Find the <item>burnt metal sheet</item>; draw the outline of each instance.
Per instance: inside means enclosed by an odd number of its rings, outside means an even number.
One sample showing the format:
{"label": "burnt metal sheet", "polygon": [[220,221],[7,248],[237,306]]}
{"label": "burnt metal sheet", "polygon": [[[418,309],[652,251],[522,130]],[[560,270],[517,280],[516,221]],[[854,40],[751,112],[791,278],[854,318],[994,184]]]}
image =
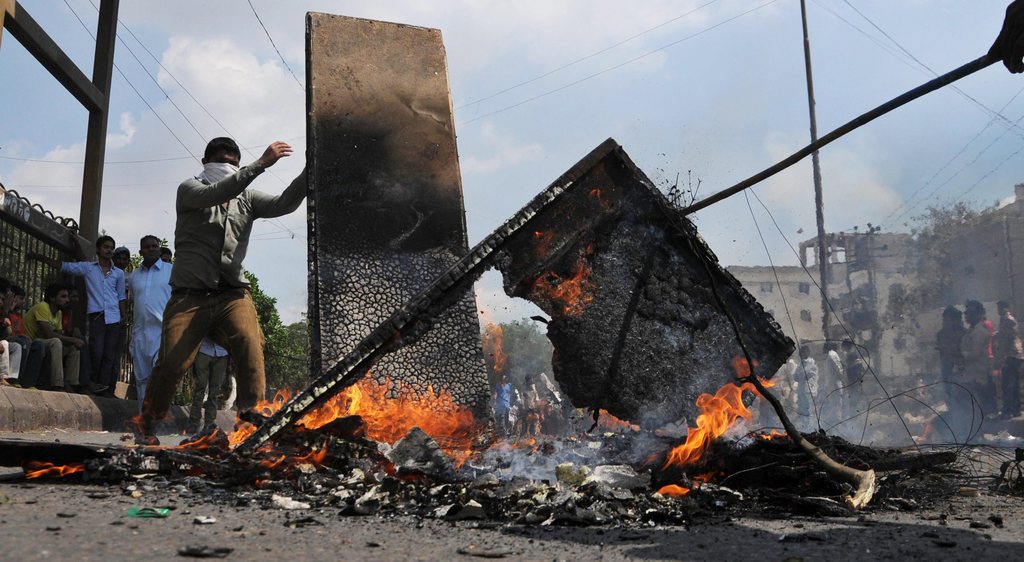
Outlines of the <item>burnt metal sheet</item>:
{"label": "burnt metal sheet", "polygon": [[531,224],[532,236],[519,236],[504,249],[507,259],[500,262],[507,294],[531,300],[553,317],[546,329],[554,347],[553,370],[559,385],[577,407],[602,408],[621,418],[652,426],[685,418],[692,423],[697,415],[696,400],[701,393],[713,391],[735,378],[734,360],[744,354],[719,300],[738,323],[746,346],[759,366],[757,373],[770,377],[792,352],[794,346],[777,324],[729,272],[722,268],[691,222],[683,216],[618,147],[610,151],[575,177],[573,189]]}
{"label": "burnt metal sheet", "polygon": [[[311,12],[307,15],[308,151],[310,193],[308,199],[310,257],[309,300],[312,375],[317,376],[358,345],[372,330],[468,252],[462,192],[443,43],[439,30]],[[476,308],[472,294],[466,294],[436,319],[436,327],[416,342],[387,356],[376,365],[372,374],[380,380],[389,378],[419,390],[449,390],[458,402],[483,410],[488,396]]]}
{"label": "burnt metal sheet", "polygon": [[[612,138],[607,140],[565,173],[417,295],[397,309],[368,336],[265,422],[236,451],[249,455],[297,419],[363,377],[379,361],[431,332],[434,318],[461,301],[483,271],[495,266],[503,272],[507,291],[535,300],[552,315],[551,336],[556,345],[556,377],[576,405],[604,408],[624,418],[652,421],[637,404],[644,404],[664,418],[692,417],[695,397],[734,379],[731,359],[740,353],[739,345],[723,323],[724,315],[708,298],[708,270],[725,303],[738,320],[761,376],[771,376],[792,351],[793,343],[730,274],[721,268],[690,222],[669,204]],[[582,300],[572,301],[562,293],[538,290],[537,286],[584,289]]]}

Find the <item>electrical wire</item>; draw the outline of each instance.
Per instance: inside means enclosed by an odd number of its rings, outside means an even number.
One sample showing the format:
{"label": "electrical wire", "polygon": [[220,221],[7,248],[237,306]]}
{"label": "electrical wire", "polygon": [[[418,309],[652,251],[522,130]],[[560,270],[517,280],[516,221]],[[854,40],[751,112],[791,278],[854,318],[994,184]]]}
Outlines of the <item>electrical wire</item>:
{"label": "electrical wire", "polygon": [[[180,157],[174,157],[130,160],[104,161],[104,165],[119,164],[133,164],[154,163],[187,160],[191,160],[195,156],[182,156]],[[84,161],[76,161],[28,158],[4,156],[0,156],[0,159],[16,161],[51,164],[75,164],[79,165],[84,164]],[[251,149],[264,147],[270,142],[253,145],[240,147],[244,150],[248,151]],[[284,139],[285,141],[298,140],[306,137],[303,136]]]}
{"label": "electrical wire", "polygon": [[281,53],[259,15],[251,0],[247,0],[250,7],[259,24],[263,30],[266,36],[285,67],[292,76],[301,89],[305,92],[305,87],[291,68]]}
{"label": "electrical wire", "polygon": [[[907,433],[913,439],[913,434],[893,400],[891,395],[858,345],[855,348],[868,371],[886,396],[886,401],[890,404]],[[799,253],[785,235],[771,212],[754,190],[749,190],[763,208],[784,241],[799,260]],[[855,339],[853,335],[845,325],[830,301],[823,299],[828,306],[829,312],[842,329],[851,343]],[[800,262],[803,270],[810,280],[821,294],[823,289],[808,269]]]}
{"label": "electrical wire", "polygon": [[661,23],[587,55],[569,62],[529,79],[520,82],[478,99],[459,106],[454,109],[459,110],[478,104],[539,80],[607,52],[692,14],[719,1],[720,0],[711,0],[680,15],[674,17]]}
{"label": "electrical wire", "polygon": [[[751,204],[749,200],[749,195],[744,191],[745,200],[756,230],[765,250],[767,258],[778,288],[779,288],[779,294],[782,299],[784,309],[792,331],[794,340],[798,346],[802,344],[799,337],[782,285],[765,239],[760,228]],[[804,383],[808,388],[808,395],[811,399],[815,415],[816,424],[820,430],[821,426],[820,410],[817,404],[816,398],[810,391],[806,369],[802,358],[799,367],[804,377]]]}
{"label": "electrical wire", "polygon": [[558,92],[565,90],[604,74],[626,66],[681,43],[697,37],[742,17],[773,4],[779,0],[769,0],[769,1],[687,36],[657,48],[618,64],[609,67],[576,80],[513,104],[484,114],[465,121],[459,124],[464,125],[511,110]]}
{"label": "electrical wire", "polygon": [[[189,154],[193,154],[190,149],[163,119],[121,70],[115,62],[113,65],[115,69],[122,78],[143,102],[171,135]],[[65,4],[93,40],[96,41],[96,37],[73,8],[67,0],[63,0]],[[192,158],[199,162],[199,158],[193,155]]]}

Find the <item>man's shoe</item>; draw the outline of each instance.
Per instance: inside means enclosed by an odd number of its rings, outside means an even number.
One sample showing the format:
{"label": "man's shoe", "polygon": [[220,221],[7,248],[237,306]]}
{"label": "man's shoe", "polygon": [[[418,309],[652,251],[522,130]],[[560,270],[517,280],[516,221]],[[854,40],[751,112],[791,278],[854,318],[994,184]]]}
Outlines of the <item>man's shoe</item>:
{"label": "man's shoe", "polygon": [[95,383],[89,384],[89,392],[93,394],[98,396],[102,396],[104,392],[108,390],[108,387],[105,385]]}
{"label": "man's shoe", "polygon": [[135,444],[141,446],[160,446],[160,441],[156,436],[151,434],[138,433],[134,435]]}
{"label": "man's shoe", "polygon": [[140,416],[136,416],[129,424],[136,445],[143,446],[158,446],[160,443],[157,437],[153,434],[151,429],[147,428]]}

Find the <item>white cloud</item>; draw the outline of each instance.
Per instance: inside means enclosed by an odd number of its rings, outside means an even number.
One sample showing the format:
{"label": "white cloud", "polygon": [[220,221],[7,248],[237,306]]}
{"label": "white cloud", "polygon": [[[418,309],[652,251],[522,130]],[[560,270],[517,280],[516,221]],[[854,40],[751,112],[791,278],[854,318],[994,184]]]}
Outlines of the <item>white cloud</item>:
{"label": "white cloud", "polygon": [[[902,197],[873,161],[876,151],[871,135],[862,135],[852,148],[847,145],[831,146],[820,152],[824,207],[826,212],[826,228],[830,231],[846,230],[873,221],[877,223],[902,203]],[[811,167],[811,158],[807,157],[804,161],[768,180],[759,192],[776,216],[807,232],[815,232],[813,179]],[[774,133],[765,138],[765,149],[773,162],[781,160],[805,145],[806,133]]]}
{"label": "white cloud", "polygon": [[470,174],[491,173],[512,166],[520,165],[540,159],[544,153],[543,147],[538,143],[517,143],[510,132],[500,132],[492,123],[486,123],[481,126],[481,135],[484,146],[477,146],[477,150],[486,151],[486,156],[480,157],[472,154],[461,159],[460,166],[464,174]]}
{"label": "white cloud", "polygon": [[119,124],[119,133],[112,133],[108,132],[106,139],[106,150],[115,150],[127,145],[131,140],[137,130],[135,126],[134,120],[130,112],[123,112],[120,117]]}

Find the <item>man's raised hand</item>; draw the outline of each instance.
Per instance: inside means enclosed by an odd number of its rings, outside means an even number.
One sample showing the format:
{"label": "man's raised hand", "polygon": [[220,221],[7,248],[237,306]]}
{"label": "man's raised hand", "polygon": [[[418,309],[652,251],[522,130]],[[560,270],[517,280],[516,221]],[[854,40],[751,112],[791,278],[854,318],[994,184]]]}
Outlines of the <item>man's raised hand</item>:
{"label": "man's raised hand", "polygon": [[1019,73],[1024,72],[1024,25],[1024,0],[1015,0],[1007,7],[1003,26],[997,38],[988,53],[989,57],[1002,60],[1007,69],[1012,73]]}
{"label": "man's raised hand", "polygon": [[263,168],[268,168],[276,163],[279,159],[290,156],[292,153],[292,148],[286,143],[282,141],[276,141],[267,147],[263,154],[258,161]]}

